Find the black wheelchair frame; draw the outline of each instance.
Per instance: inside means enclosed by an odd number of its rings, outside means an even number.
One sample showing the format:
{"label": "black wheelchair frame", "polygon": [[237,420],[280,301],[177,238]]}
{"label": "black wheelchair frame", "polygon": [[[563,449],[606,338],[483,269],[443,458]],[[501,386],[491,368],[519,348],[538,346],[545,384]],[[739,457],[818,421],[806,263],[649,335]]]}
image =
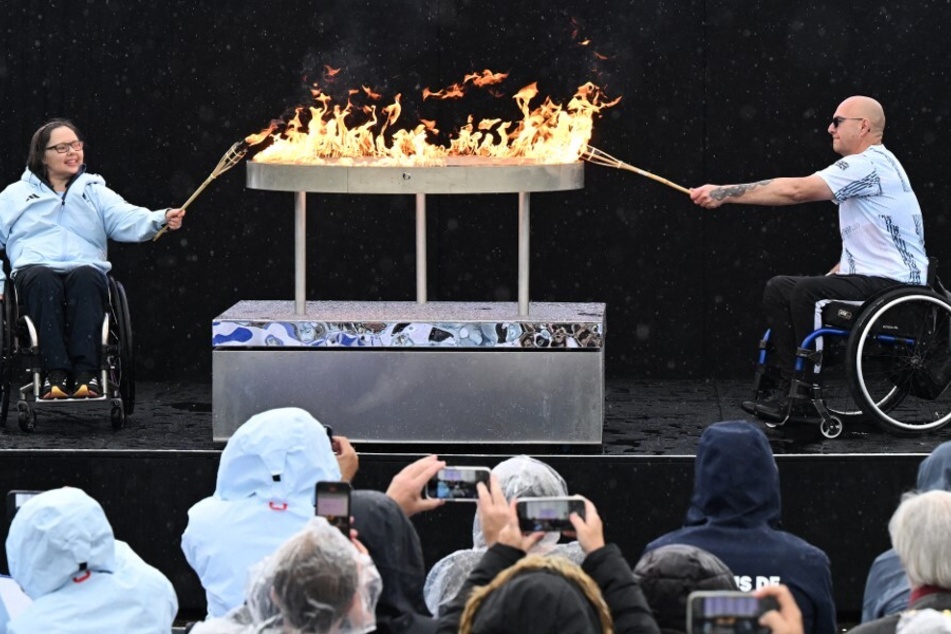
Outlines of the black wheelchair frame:
{"label": "black wheelchair frame", "polygon": [[[911,435],[937,430],[951,422],[951,322],[951,296],[933,273],[935,266],[932,262],[929,286],[893,286],[863,302],[830,301],[823,309],[823,326],[806,337],[797,351],[793,378],[789,386],[789,406],[784,421],[765,423],[772,428],[789,422],[817,423],[823,437],[833,439],[841,435],[847,421],[871,420],[887,431],[900,435]],[[768,330],[759,344],[753,387],[753,400],[760,400],[773,387],[782,389],[774,368],[767,364],[770,347]],[[797,402],[807,401],[817,415],[806,417],[791,415]]]}
{"label": "black wheelchair frame", "polygon": [[17,394],[16,406],[20,428],[24,431],[33,431],[36,421],[36,408],[55,407],[67,404],[94,403],[108,403],[111,408],[110,418],[113,429],[121,429],[134,411],[135,401],[134,357],[132,339],[131,321],[125,289],[120,282],[108,275],[109,305],[103,319],[100,381],[103,386],[103,394],[93,398],[40,399],[40,392],[44,372],[40,362],[37,332],[31,320],[17,303],[15,285],[8,277],[5,283],[0,320],[2,359],[0,363],[0,426],[4,426],[9,412],[12,394]]}

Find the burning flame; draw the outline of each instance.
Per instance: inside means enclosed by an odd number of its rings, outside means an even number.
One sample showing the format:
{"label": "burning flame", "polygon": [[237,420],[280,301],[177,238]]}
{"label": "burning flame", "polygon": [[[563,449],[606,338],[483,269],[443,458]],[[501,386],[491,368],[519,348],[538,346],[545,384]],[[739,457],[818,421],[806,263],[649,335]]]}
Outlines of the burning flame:
{"label": "burning flame", "polygon": [[[602,110],[618,103],[620,98],[605,102],[599,87],[589,82],[579,87],[567,105],[558,104],[548,97],[533,107],[539,91],[536,82],[522,88],[513,97],[523,117],[517,121],[504,121],[499,118],[476,120],[470,115],[466,123],[450,137],[448,146],[435,143],[434,138],[439,131],[435,121],[422,119],[412,128],[399,128],[395,125],[401,114],[401,95],[397,94],[391,105],[380,107],[376,104],[356,105],[349,97],[346,105],[335,104],[332,98],[315,86],[312,90],[314,106],[296,108],[293,118],[285,123],[274,122],[266,129],[244,140],[250,146],[271,139],[271,143],[252,158],[258,162],[311,164],[372,162],[377,165],[441,165],[450,157],[480,157],[491,162],[514,161],[555,164],[577,162],[591,137],[594,117]],[[463,81],[438,91],[422,90],[423,100],[461,98],[469,86],[480,88],[500,84],[508,74],[485,71],[466,75]],[[382,97],[364,85],[361,91],[374,101]],[[360,90],[351,90],[350,97],[359,94]]]}
{"label": "burning flame", "polygon": [[475,86],[480,87],[497,84],[504,80],[509,75],[506,73],[494,73],[486,68],[481,74],[477,73],[473,73],[465,76],[463,84],[464,83],[472,82]]}

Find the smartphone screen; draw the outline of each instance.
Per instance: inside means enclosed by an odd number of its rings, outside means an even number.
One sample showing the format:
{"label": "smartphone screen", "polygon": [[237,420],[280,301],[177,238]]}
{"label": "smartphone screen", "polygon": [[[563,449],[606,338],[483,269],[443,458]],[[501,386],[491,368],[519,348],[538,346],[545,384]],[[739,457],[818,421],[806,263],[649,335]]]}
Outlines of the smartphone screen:
{"label": "smartphone screen", "polygon": [[42,492],[34,490],[12,490],[7,493],[6,507],[7,515],[7,522],[11,521],[21,506],[29,499]]}
{"label": "smartphone screen", "polygon": [[315,495],[315,514],[325,518],[331,525],[340,529],[343,534],[349,538],[350,532],[350,496],[351,488],[348,482],[329,482],[321,481],[316,484]]}
{"label": "smartphone screen", "polygon": [[516,507],[519,520],[520,529],[525,532],[574,530],[569,518],[572,512],[577,513],[581,518],[585,518],[585,504],[584,499],[577,497],[550,497],[546,498],[524,498],[519,500]]}
{"label": "smartphone screen", "polygon": [[691,593],[688,599],[688,611],[687,616],[688,634],[768,634],[770,630],[758,624],[759,616],[770,609],[776,609],[775,600],[770,597],[761,600],[748,593],[737,591],[702,591]]}
{"label": "smartphone screen", "polygon": [[435,477],[428,481],[424,493],[427,498],[451,501],[475,501],[478,497],[477,482],[483,482],[488,486],[490,471],[487,467],[446,467],[438,472]]}

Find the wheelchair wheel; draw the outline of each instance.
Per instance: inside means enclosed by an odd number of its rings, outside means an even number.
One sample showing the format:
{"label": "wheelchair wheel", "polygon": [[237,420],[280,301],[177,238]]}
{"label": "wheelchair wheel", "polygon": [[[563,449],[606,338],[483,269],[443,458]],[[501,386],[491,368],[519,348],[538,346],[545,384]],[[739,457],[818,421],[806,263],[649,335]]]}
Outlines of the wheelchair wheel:
{"label": "wheelchair wheel", "polygon": [[[110,335],[118,349],[112,379],[118,387],[123,407],[122,422],[134,412],[135,402],[135,370],[132,335],[131,321],[126,294],[124,288],[120,282],[110,278],[111,309],[112,327]],[[115,414],[113,418],[115,428]]]}
{"label": "wheelchair wheel", "polygon": [[22,431],[27,432],[31,432],[35,429],[36,414],[33,408],[28,402],[22,400],[17,403],[18,413],[18,422]]}
{"label": "wheelchair wheel", "polygon": [[110,415],[111,423],[113,429],[118,431],[124,427],[126,420],[126,414],[124,410],[123,401],[120,399],[114,399],[112,403]]}
{"label": "wheelchair wheel", "polygon": [[0,427],[4,427],[9,411],[14,359],[13,350],[13,331],[14,323],[12,294],[13,290],[9,277],[4,283],[3,289],[4,293],[4,298],[0,307],[0,358]]}
{"label": "wheelchair wheel", "polygon": [[847,364],[853,393],[862,410],[885,430],[901,434],[910,434],[936,430],[951,422],[951,335],[951,304],[948,299],[928,289],[916,290],[902,288],[884,294],[868,303],[856,323],[849,338]]}
{"label": "wheelchair wheel", "polygon": [[4,428],[9,411],[11,383],[9,376],[8,362],[5,357],[0,362],[4,366],[0,370],[0,375],[3,375],[0,379],[0,428]]}
{"label": "wheelchair wheel", "polygon": [[842,434],[844,427],[842,420],[837,416],[831,416],[830,418],[821,420],[819,427],[820,432],[822,436],[828,439],[833,439],[837,438]]}

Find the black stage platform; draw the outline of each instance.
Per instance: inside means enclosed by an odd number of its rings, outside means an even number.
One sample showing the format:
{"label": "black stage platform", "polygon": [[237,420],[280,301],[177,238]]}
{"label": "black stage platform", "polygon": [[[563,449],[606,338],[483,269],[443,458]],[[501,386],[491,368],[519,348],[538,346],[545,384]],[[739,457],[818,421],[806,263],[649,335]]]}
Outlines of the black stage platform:
{"label": "black stage platform", "polygon": [[[211,385],[139,383],[137,409],[127,428],[115,433],[110,426],[107,407],[96,405],[40,410],[34,433],[21,433],[13,411],[0,438],[0,489],[45,489],[69,484],[81,487],[102,502],[119,538],[128,541],[145,559],[165,572],[176,586],[183,618],[198,617],[203,609],[203,593],[181,554],[178,543],[190,505],[213,491],[219,451],[211,439]],[[362,465],[354,485],[361,488],[384,488],[394,473],[420,455],[436,451],[458,463],[492,465],[513,452],[536,455],[560,470],[574,492],[591,497],[604,517],[608,539],[618,542],[632,562],[648,540],[680,525],[689,499],[696,442],[704,428],[715,421],[748,418],[737,405],[748,393],[749,381],[698,380],[669,381],[609,380],[606,387],[604,442],[601,448],[457,446],[358,446]],[[837,440],[821,440],[815,427],[792,427],[767,431],[781,471],[785,528],[824,549],[830,555],[840,621],[855,621],[860,610],[865,574],[874,556],[888,546],[886,523],[902,492],[913,486],[919,460],[951,435],[951,430],[912,438],[893,437],[871,426],[852,426]],[[423,541],[427,560],[433,562],[448,552],[471,545],[472,506],[458,503],[414,519]]]}

